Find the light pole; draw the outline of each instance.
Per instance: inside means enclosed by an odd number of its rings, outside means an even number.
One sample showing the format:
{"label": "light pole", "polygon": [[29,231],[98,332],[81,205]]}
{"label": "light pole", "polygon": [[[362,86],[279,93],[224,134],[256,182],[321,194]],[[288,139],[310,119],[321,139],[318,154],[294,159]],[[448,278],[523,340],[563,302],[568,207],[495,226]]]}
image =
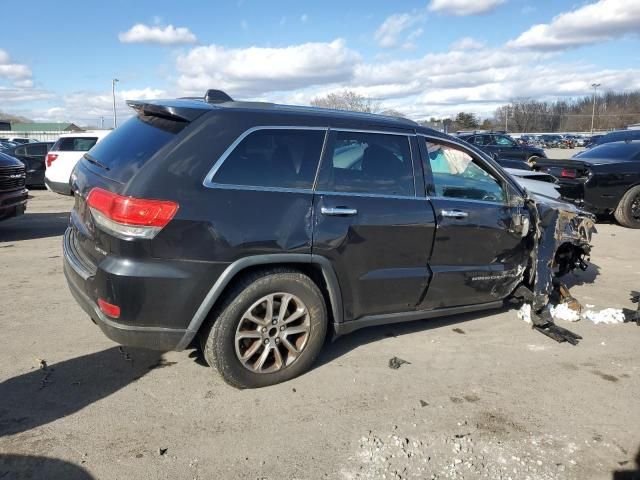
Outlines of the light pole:
{"label": "light pole", "polygon": [[594,83],[590,86],[594,89],[593,98],[592,117],[590,134],[593,135],[594,123],[595,114],[596,96],[597,88],[601,86],[602,85],[598,83]]}
{"label": "light pole", "polygon": [[115,86],[116,82],[120,82],[117,78],[113,78],[115,79],[112,79],[112,89],[113,109],[113,119],[114,129],[117,128],[117,120],[116,107]]}

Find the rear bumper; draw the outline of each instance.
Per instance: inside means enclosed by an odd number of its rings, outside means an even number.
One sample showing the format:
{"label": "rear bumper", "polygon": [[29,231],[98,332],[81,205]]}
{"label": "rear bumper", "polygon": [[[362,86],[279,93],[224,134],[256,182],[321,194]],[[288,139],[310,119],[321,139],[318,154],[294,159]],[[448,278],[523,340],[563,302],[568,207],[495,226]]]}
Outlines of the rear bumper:
{"label": "rear bumper", "polygon": [[52,191],[59,194],[66,195],[72,195],[72,191],[70,186],[68,182],[58,182],[52,181],[45,177],[44,179],[44,183],[48,190]]}
{"label": "rear bumper", "polygon": [[0,220],[2,220],[24,214],[26,207],[28,196],[28,190],[23,188],[23,189],[11,192],[0,192]]}
{"label": "rear bumper", "polygon": [[185,349],[188,343],[185,339],[194,337],[187,334],[187,329],[182,329],[129,325],[107,317],[99,308],[95,298],[95,292],[91,293],[94,278],[74,252],[70,240],[70,230],[68,229],[64,236],[63,246],[64,258],[64,273],[72,295],[81,307],[108,338],[122,345],[165,351]]}

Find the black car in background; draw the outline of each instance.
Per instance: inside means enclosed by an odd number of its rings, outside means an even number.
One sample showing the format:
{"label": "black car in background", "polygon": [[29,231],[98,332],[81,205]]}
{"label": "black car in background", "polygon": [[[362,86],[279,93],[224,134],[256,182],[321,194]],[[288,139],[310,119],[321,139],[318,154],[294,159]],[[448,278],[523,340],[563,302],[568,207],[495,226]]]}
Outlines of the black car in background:
{"label": "black car in background", "polygon": [[458,132],[457,137],[477,147],[489,155],[496,161],[503,166],[507,168],[520,168],[528,169],[527,165],[522,164],[531,164],[539,158],[547,158],[543,149],[538,147],[520,144],[507,134],[492,132]]}
{"label": "black car in background", "polygon": [[[182,350],[198,339],[206,360],[232,385],[245,388],[272,385],[308,371],[329,335],[342,335],[363,327],[501,306],[518,285],[543,276],[530,288],[551,289],[551,263],[574,269],[589,249],[591,219],[569,203],[541,198],[534,204],[526,200],[527,192],[503,169],[475,147],[406,119],[369,114],[233,100],[221,91],[208,92],[204,99],[129,101],[136,114],[81,157],[70,176],[75,203],[63,242],[65,275],[74,298],[107,336],[119,343],[163,350]],[[540,230],[552,234],[534,267],[531,260]],[[553,221],[559,217],[572,219],[559,233]]]}
{"label": "black car in background", "polygon": [[23,214],[26,208],[28,192],[25,186],[26,180],[25,168],[23,164],[12,156],[0,152],[0,220],[4,220],[16,216]]}
{"label": "black car in background", "polygon": [[546,172],[558,178],[562,196],[566,199],[579,203],[593,213],[604,216],[613,214],[615,218],[621,225],[631,228],[640,228],[640,140],[605,143],[579,153],[570,160],[538,160],[534,169]]}
{"label": "black car in background", "polygon": [[4,153],[14,157],[21,161],[25,165],[27,174],[26,183],[27,187],[44,187],[45,163],[46,155],[55,142],[40,142],[38,143],[25,143],[11,148],[4,151]]}
{"label": "black car in background", "polygon": [[593,136],[586,148],[590,148],[607,143],[629,140],[640,140],[640,129],[632,129],[628,130],[623,130],[613,131],[603,135],[597,135]]}

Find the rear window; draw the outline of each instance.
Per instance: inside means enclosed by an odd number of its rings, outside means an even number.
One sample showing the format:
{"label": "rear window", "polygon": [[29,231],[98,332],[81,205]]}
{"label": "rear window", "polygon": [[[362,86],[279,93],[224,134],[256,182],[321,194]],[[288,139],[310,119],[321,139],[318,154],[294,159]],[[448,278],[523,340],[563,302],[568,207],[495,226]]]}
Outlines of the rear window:
{"label": "rear window", "polygon": [[63,137],[56,142],[52,148],[53,151],[60,151],[83,152],[90,150],[97,142],[97,137]]}
{"label": "rear window", "polygon": [[312,187],[321,153],[325,135],[325,130],[283,129],[261,129],[250,134],[244,138],[224,161],[213,178],[213,182],[223,184],[264,187],[308,189]]}
{"label": "rear window", "polygon": [[[138,116],[130,119],[109,134],[91,150],[90,154],[86,154],[83,161],[94,169],[102,170],[101,174],[118,181],[124,181],[133,175],[151,158],[174,138],[188,123],[149,116]],[[88,155],[96,161],[92,164],[86,160]]]}
{"label": "rear window", "polygon": [[596,146],[590,150],[586,150],[580,153],[578,158],[596,158],[594,159],[610,158],[622,160],[636,160],[640,159],[640,142],[622,142],[606,143]]}

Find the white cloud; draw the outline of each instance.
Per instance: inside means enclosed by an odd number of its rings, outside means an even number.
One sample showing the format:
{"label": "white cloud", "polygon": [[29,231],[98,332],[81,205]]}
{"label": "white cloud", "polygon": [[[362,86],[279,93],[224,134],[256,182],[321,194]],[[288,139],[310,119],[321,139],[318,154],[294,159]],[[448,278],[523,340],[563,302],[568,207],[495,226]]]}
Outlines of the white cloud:
{"label": "white cloud", "polygon": [[484,43],[471,37],[464,37],[451,44],[450,48],[453,50],[464,50],[479,49],[484,47],[485,45]]}
{"label": "white cloud", "polygon": [[186,53],[178,55],[176,65],[179,75],[177,82],[179,88],[190,93],[201,94],[209,88],[221,88],[229,91],[230,95],[254,95],[266,91],[289,90],[314,85],[348,80],[353,74],[354,66],[361,61],[360,55],[346,47],[344,40],[337,39],[329,43],[308,43],[278,48],[252,47],[241,49],[230,49],[216,45],[195,47]]}
{"label": "white cloud", "polygon": [[171,45],[192,44],[197,42],[197,38],[188,28],[182,27],[176,27],[169,25],[165,27],[157,26],[150,26],[139,23],[131,27],[128,31],[119,33],[119,40],[123,43],[147,43],[165,45]]}
{"label": "white cloud", "polygon": [[428,9],[431,11],[444,13],[459,16],[477,15],[487,13],[493,10],[500,5],[506,2],[506,0],[431,0]]}
{"label": "white cloud", "polygon": [[[15,86],[25,86],[24,84],[27,80],[31,80],[32,74],[31,69],[26,65],[12,62],[8,53],[0,48],[0,78],[7,79],[13,81]],[[22,82],[24,85],[18,85],[18,82]]]}
{"label": "white cloud", "polygon": [[602,42],[628,34],[640,34],[640,2],[636,0],[601,0],[555,16],[550,23],[535,25],[507,44],[512,47],[539,50],[559,50]]}
{"label": "white cloud", "polygon": [[[385,19],[383,23],[379,26],[374,35],[375,40],[380,47],[387,48],[393,48],[399,46],[401,41],[399,37],[401,37],[405,31],[409,29],[422,19],[421,16],[415,13],[398,13],[391,15]],[[416,36],[414,33],[414,37],[418,36],[422,33],[422,29],[417,29],[421,32]]]}

